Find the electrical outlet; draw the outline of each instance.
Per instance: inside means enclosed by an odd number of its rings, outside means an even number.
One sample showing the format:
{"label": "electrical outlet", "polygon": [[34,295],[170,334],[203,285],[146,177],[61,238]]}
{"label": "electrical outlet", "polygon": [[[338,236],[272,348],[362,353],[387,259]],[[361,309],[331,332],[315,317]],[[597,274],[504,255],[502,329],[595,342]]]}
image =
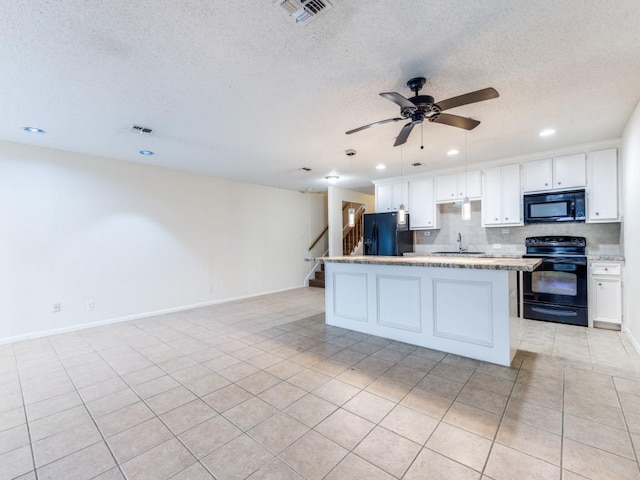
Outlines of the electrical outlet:
{"label": "electrical outlet", "polygon": [[510,233],[510,229],[508,228],[502,228],[501,230],[501,234],[508,234]]}
{"label": "electrical outlet", "polygon": [[502,247],[502,245],[500,244],[493,244],[493,249],[501,249]]}
{"label": "electrical outlet", "polygon": [[425,237],[427,237],[431,236],[431,232],[427,231],[425,231],[424,234]]}
{"label": "electrical outlet", "polygon": [[89,300],[91,301],[87,301],[86,306],[87,311],[93,311],[95,307],[94,302],[93,300]]}
{"label": "electrical outlet", "polygon": [[57,313],[61,311],[61,304],[59,303],[54,303],[53,306],[53,313]]}

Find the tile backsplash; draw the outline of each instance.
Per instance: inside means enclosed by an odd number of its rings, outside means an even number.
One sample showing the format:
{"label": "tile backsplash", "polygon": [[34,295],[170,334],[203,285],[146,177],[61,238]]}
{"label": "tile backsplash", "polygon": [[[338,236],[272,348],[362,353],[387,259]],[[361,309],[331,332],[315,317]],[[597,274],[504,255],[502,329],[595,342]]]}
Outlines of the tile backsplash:
{"label": "tile backsplash", "polygon": [[[534,236],[559,235],[584,236],[587,240],[587,252],[591,254],[619,255],[623,253],[620,244],[621,223],[596,224],[576,223],[527,225],[516,227],[500,227],[482,228],[481,223],[480,201],[472,202],[471,220],[465,222],[461,218],[461,207],[454,204],[444,204],[439,206],[441,214],[440,229],[428,231],[414,231],[415,244],[414,251],[428,253],[426,252],[455,250],[457,246],[456,238],[459,232],[462,237],[462,244],[465,249],[490,253],[524,253],[525,249],[524,244],[526,237]],[[502,233],[504,228],[508,229],[508,233]],[[502,248],[495,248],[498,244]]]}

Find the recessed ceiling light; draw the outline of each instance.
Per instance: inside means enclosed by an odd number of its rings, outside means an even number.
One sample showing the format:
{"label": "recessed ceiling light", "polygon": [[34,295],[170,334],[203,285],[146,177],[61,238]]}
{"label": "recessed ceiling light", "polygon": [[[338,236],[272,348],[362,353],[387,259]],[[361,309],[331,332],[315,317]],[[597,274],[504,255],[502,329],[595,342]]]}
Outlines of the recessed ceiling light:
{"label": "recessed ceiling light", "polygon": [[450,156],[456,155],[459,154],[459,150],[455,149],[450,149],[452,150],[447,151],[447,155]]}
{"label": "recessed ceiling light", "polygon": [[25,132],[35,134],[43,134],[46,132],[45,131],[39,128],[35,127],[24,126],[23,129]]}
{"label": "recessed ceiling light", "polygon": [[556,130],[550,128],[548,129],[542,130],[539,134],[539,136],[544,137],[554,135],[556,132]]}
{"label": "recessed ceiling light", "polygon": [[379,170],[385,170],[386,168],[387,167],[383,164],[380,164],[376,166],[376,169]]}
{"label": "recessed ceiling light", "polygon": [[325,177],[328,183],[332,184],[336,184],[339,178],[339,176],[337,175],[330,175]]}
{"label": "recessed ceiling light", "polygon": [[141,150],[140,149],[139,154],[146,156],[151,156],[155,154],[153,151],[147,150]]}

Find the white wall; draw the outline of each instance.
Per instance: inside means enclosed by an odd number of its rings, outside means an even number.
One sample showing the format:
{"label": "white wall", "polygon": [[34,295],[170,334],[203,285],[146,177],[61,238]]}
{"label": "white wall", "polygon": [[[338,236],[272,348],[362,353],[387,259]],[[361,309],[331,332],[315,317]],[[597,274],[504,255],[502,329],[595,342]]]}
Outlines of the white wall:
{"label": "white wall", "polygon": [[351,202],[365,205],[365,212],[371,213],[375,211],[375,196],[330,186],[328,189],[328,215],[329,237],[329,256],[343,256],[342,245],[343,221],[342,202]]}
{"label": "white wall", "polygon": [[[310,265],[304,262],[311,239],[310,232],[318,229],[312,222],[309,196],[299,192],[236,182],[95,157],[16,144],[0,143],[0,341],[23,338],[36,333],[68,329],[97,323],[302,286]],[[86,311],[87,301],[95,302],[95,311]],[[53,314],[52,307],[58,301],[62,311]]]}
{"label": "white wall", "polygon": [[622,242],[624,247],[625,263],[624,281],[625,285],[624,291],[625,293],[623,310],[625,318],[626,328],[635,343],[636,348],[640,348],[640,310],[637,297],[640,290],[640,215],[638,211],[640,203],[640,103],[635,109],[624,130],[621,153],[622,163],[621,173],[622,181],[622,203],[623,213]]}

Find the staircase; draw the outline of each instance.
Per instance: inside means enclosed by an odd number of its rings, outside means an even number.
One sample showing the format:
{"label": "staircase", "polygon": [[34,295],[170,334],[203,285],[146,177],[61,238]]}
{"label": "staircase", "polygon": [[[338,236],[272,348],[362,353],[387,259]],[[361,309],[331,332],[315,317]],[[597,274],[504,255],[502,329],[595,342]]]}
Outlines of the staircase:
{"label": "staircase", "polygon": [[[353,228],[347,224],[343,228],[343,255],[351,255],[358,249],[363,237],[363,222],[364,206],[360,204],[354,214],[355,220]],[[347,207],[351,207],[350,203]]]}
{"label": "staircase", "polygon": [[[363,223],[364,205],[358,205],[358,209],[355,212],[354,218],[355,222],[353,228],[347,224],[343,228],[343,255],[351,255],[355,253],[362,242],[363,234]],[[308,287],[325,288],[325,274],[323,261],[317,261],[315,268],[317,268],[319,262],[320,270],[313,272],[314,277],[308,279]],[[328,232],[328,226],[323,231],[309,247],[309,253],[315,246]],[[343,219],[349,216],[344,214],[352,206],[351,202],[343,207]],[[326,250],[322,256],[326,256]],[[307,260],[314,260],[312,258]]]}
{"label": "staircase", "polygon": [[324,263],[321,263],[320,268],[321,266],[321,270],[315,272],[315,277],[309,280],[308,285],[309,283],[309,287],[325,288],[325,280]]}

